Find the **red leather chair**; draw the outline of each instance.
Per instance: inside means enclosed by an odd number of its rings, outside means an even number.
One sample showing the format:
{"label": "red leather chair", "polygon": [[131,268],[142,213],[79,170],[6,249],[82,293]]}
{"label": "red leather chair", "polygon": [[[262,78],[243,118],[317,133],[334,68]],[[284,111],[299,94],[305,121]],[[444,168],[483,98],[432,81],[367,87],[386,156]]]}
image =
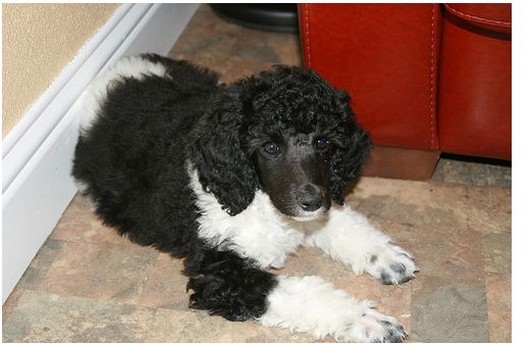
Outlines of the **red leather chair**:
{"label": "red leather chair", "polygon": [[511,160],[511,4],[299,4],[299,24],[305,65],[318,72],[337,87],[348,90],[352,97],[352,105],[361,124],[370,131],[375,145],[365,171],[366,175],[412,179],[428,179],[432,174],[441,152],[480,157]]}

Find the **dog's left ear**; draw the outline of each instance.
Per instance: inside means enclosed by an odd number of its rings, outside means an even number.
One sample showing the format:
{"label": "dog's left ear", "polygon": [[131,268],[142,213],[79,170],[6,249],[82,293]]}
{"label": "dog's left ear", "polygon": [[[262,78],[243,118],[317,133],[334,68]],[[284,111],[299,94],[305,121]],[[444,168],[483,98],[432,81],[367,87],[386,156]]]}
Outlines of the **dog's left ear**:
{"label": "dog's left ear", "polygon": [[243,148],[240,135],[244,131],[241,127],[244,120],[244,103],[242,99],[240,85],[235,85],[225,89],[215,96],[209,108],[192,133],[193,141],[190,146],[188,156],[193,165],[198,171],[199,179],[204,189],[214,195],[227,213],[233,216],[244,210],[253,200],[255,192],[258,187],[258,179],[251,159]]}
{"label": "dog's left ear", "polygon": [[331,161],[331,173],[330,177],[331,193],[333,201],[341,205],[344,203],[345,186],[359,177],[361,169],[371,147],[371,141],[369,133],[362,128],[356,121],[355,116],[349,104],[349,98],[348,94],[342,91],[337,91],[336,101],[342,115],[346,123],[342,128],[344,131],[340,133],[339,138],[336,143],[336,148]]}

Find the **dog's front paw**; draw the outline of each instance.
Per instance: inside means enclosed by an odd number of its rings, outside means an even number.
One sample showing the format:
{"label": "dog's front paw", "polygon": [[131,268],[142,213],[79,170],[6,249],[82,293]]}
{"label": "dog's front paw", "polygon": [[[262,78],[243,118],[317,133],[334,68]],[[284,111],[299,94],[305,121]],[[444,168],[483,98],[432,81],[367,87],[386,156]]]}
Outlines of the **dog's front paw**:
{"label": "dog's front paw", "polygon": [[361,316],[345,326],[344,332],[336,334],[336,339],[340,341],[371,342],[401,342],[406,339],[408,335],[402,326],[392,317],[383,315],[372,308],[368,308]]}
{"label": "dog's front paw", "polygon": [[366,271],[368,272],[382,283],[385,284],[398,284],[407,282],[415,277],[415,272],[419,271],[412,256],[401,248],[399,246],[388,243],[387,245],[383,246],[378,250],[370,255],[367,264]]}

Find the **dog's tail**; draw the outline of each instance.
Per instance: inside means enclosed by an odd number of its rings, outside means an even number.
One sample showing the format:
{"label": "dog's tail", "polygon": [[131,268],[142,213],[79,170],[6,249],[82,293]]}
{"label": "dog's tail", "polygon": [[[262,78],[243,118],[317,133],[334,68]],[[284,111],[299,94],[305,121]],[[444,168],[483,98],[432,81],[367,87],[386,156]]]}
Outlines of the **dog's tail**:
{"label": "dog's tail", "polygon": [[79,98],[77,104],[80,114],[79,135],[84,136],[90,130],[102,107],[107,98],[109,90],[116,86],[124,78],[134,78],[140,80],[148,76],[154,75],[162,77],[169,77],[167,69],[163,63],[156,61],[149,55],[135,55],[121,58],[119,61],[104,71],[95,78]]}

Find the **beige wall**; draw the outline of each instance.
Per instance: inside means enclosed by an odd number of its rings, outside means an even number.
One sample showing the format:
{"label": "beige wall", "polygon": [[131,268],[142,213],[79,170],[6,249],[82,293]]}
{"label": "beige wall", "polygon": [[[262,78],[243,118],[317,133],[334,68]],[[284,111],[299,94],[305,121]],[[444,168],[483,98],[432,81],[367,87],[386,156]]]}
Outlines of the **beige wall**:
{"label": "beige wall", "polygon": [[2,4],[3,23],[2,27],[3,49],[3,59],[2,82],[3,89],[2,118],[2,132],[4,136],[8,133],[22,116],[30,105],[35,102],[62,70],[76,55],[87,39],[91,38],[97,31],[110,17],[119,5],[115,4]]}

